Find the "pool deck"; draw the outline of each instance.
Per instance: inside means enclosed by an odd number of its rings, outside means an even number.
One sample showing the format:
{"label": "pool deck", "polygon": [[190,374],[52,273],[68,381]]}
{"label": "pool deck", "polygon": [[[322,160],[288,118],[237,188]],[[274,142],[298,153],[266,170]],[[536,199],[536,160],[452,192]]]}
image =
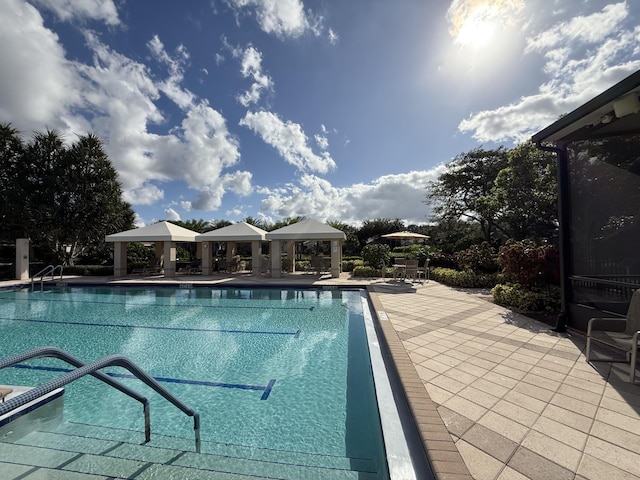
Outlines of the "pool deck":
{"label": "pool deck", "polygon": [[[77,283],[153,283],[204,284],[222,287],[262,285],[283,286],[360,286],[369,290],[372,302],[437,479],[442,480],[524,480],[605,479],[628,480],[640,478],[640,385],[627,383],[628,366],[620,363],[597,362],[591,365],[584,360],[585,338],[577,333],[556,334],[545,324],[493,304],[484,292],[453,289],[431,281],[422,285],[381,280],[351,280],[346,273],[336,279],[301,274],[275,279],[236,275],[208,277],[195,276],[177,277],[173,279],[130,277],[115,281],[110,277],[65,277],[62,281]],[[26,282],[0,282],[1,287]]]}

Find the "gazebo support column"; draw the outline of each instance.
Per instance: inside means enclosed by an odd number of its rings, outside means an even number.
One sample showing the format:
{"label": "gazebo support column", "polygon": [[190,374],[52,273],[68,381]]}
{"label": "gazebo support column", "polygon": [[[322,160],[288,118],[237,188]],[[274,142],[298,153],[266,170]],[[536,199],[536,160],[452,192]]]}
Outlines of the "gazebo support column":
{"label": "gazebo support column", "polygon": [[176,242],[166,241],[164,243],[164,277],[171,277],[175,276],[176,270],[176,256],[177,258],[176,249]]}
{"label": "gazebo support column", "polygon": [[331,278],[338,278],[340,275],[342,257],[341,259],[342,249],[342,240],[331,240]]}
{"label": "gazebo support column", "polygon": [[201,263],[202,275],[211,275],[212,271],[212,249],[211,242],[202,242],[201,251]]}
{"label": "gazebo support column", "polygon": [[252,256],[252,276],[261,277],[261,272],[261,242],[257,240],[251,242]]}
{"label": "gazebo support column", "polygon": [[15,264],[16,276],[15,278],[19,280],[26,280],[30,278],[29,264],[29,260],[30,240],[27,238],[17,238],[16,241],[16,260]]}
{"label": "gazebo support column", "polygon": [[128,243],[124,242],[114,242],[114,277],[121,277],[127,275],[127,249]]}
{"label": "gazebo support column", "polygon": [[291,273],[295,272],[295,244],[296,244],[295,240],[290,240],[288,241],[287,242],[287,258],[289,262],[290,266],[290,271]]}
{"label": "gazebo support column", "polygon": [[281,278],[281,266],[282,262],[281,247],[281,240],[273,240],[271,243],[271,274],[272,278]]}

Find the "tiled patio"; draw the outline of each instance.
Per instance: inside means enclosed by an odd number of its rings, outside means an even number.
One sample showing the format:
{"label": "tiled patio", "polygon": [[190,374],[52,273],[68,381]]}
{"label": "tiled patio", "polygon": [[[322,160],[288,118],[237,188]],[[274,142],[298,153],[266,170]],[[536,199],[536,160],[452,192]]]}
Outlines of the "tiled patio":
{"label": "tiled patio", "polygon": [[[640,478],[640,385],[627,383],[627,365],[605,363],[587,364],[584,356],[585,338],[576,334],[558,334],[551,331],[549,326],[492,304],[486,295],[449,288],[432,281],[425,284],[353,281],[345,274],[339,279],[292,275],[276,280],[246,276],[220,277],[189,276],[171,280],[128,278],[120,282],[202,283],[226,286],[266,283],[280,286],[303,285],[337,285],[368,286],[372,301],[435,473],[438,480],[482,480],[563,479],[623,480]],[[87,278],[68,280],[106,283],[114,279]]]}
{"label": "tiled patio", "polygon": [[[517,480],[611,479],[622,480],[640,478],[640,386],[627,383],[627,365],[597,362],[593,367],[584,360],[584,337],[576,334],[556,334],[547,325],[492,304],[487,297],[431,283],[414,286],[377,283],[369,287],[394,357],[399,357],[398,368],[401,377],[409,382],[407,394],[438,479]],[[421,397],[416,378],[423,384],[430,401]],[[411,362],[402,362],[403,355],[407,355]],[[439,415],[439,420],[431,414],[434,409]],[[458,452],[463,462],[456,461]]]}

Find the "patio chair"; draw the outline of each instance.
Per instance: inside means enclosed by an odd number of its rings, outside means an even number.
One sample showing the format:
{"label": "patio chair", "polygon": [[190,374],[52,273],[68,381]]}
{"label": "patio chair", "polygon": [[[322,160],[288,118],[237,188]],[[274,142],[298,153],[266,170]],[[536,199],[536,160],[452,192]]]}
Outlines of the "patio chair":
{"label": "patio chair", "polygon": [[157,258],[155,263],[153,266],[151,262],[148,265],[143,268],[142,274],[145,275],[158,275],[162,274],[164,270],[163,268],[163,264],[161,260],[162,259]]}
{"label": "patio chair", "polygon": [[629,382],[633,383],[635,379],[636,364],[638,347],[638,343],[640,335],[640,288],[633,293],[627,313],[626,318],[591,318],[588,323],[587,331],[586,352],[586,359],[588,362],[593,361],[607,361],[614,362],[619,361],[614,359],[602,360],[592,360],[591,355],[592,343],[594,342],[602,344],[625,353],[626,359],[630,364],[629,371]]}
{"label": "patio chair", "polygon": [[414,281],[418,281],[418,259],[410,259],[406,261],[405,274],[405,278],[409,279],[413,282]]}
{"label": "patio chair", "polygon": [[399,277],[403,279],[405,278],[406,268],[406,259],[402,257],[399,257],[394,259],[392,267],[393,269],[393,277],[394,281]]}
{"label": "patio chair", "polygon": [[429,265],[430,259],[426,259],[425,262],[424,266],[420,268],[418,268],[417,276],[418,280],[422,277],[424,282],[428,283],[430,279]]}

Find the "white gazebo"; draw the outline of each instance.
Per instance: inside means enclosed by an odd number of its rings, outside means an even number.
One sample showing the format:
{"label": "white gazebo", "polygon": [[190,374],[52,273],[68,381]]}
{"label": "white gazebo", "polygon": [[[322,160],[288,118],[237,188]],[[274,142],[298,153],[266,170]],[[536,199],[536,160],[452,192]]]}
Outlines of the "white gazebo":
{"label": "white gazebo", "polygon": [[176,242],[195,242],[198,233],[171,223],[164,221],[143,227],[105,236],[105,241],[110,242],[114,242],[114,277],[126,276],[127,272],[127,244],[130,242],[138,242],[155,243],[156,256],[163,264],[165,277],[175,276],[176,270]]}
{"label": "white gazebo", "polygon": [[265,241],[265,235],[267,232],[253,225],[244,222],[241,222],[207,232],[196,236],[196,242],[201,243],[202,261],[202,275],[210,275],[212,268],[212,254],[211,242],[226,242],[227,246],[226,253],[227,261],[230,261],[235,253],[235,247],[237,243],[243,243],[250,242],[252,247],[252,275],[259,276],[261,272],[260,264],[261,243]]}
{"label": "white gazebo", "polygon": [[314,219],[306,219],[267,233],[265,238],[271,241],[271,276],[278,279],[281,275],[282,262],[281,257],[282,248],[280,243],[285,241],[288,258],[291,259],[291,269],[295,272],[295,241],[329,241],[331,252],[331,275],[333,279],[339,277],[341,271],[342,253],[342,245],[346,237],[344,232]]}

